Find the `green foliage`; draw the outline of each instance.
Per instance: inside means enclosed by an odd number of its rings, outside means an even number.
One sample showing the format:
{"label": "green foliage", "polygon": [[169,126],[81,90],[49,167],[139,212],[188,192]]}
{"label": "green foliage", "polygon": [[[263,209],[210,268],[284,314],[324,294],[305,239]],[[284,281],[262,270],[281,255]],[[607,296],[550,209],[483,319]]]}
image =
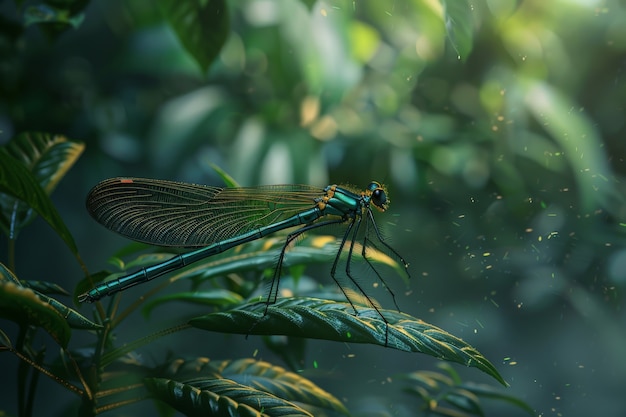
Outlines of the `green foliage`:
{"label": "green foliage", "polygon": [[[230,333],[269,335],[281,335],[330,340],[339,342],[376,344],[404,351],[424,353],[440,359],[478,368],[506,386],[506,383],[492,364],[478,352],[460,339],[432,325],[400,312],[356,306],[356,312],[351,304],[310,298],[298,298],[296,299],[283,299],[269,307],[264,303],[244,305],[234,310],[213,313],[190,320],[192,326],[207,330]],[[381,313],[386,321],[381,320]]]}
{"label": "green foliage", "polygon": [[188,51],[198,62],[203,71],[207,71],[211,64],[215,59],[224,45],[229,32],[229,21],[228,8],[225,0],[214,0],[202,1],[198,0],[181,2],[174,0],[158,0],[160,5],[172,28],[177,34],[178,38]]}
{"label": "green foliage", "polygon": [[28,223],[31,216],[30,212],[34,210],[55,230],[74,254],[78,257],[78,250],[71,234],[44,190],[31,171],[20,162],[14,158],[3,147],[0,151],[0,189],[2,202],[1,223],[3,232],[12,239],[16,238],[22,227]]}
{"label": "green foliage", "polygon": [[[133,414],[132,406],[139,401],[142,415],[152,399],[158,413],[272,415],[504,415],[533,413],[522,397],[537,407],[534,414],[619,413],[623,407],[618,388],[626,370],[623,302],[626,229],[624,120],[626,11],[620,1],[508,1],[402,0],[398,1],[304,0],[237,1],[8,0],[0,8],[0,230],[7,239],[0,242],[0,306],[2,359],[18,367],[8,374],[0,414],[37,415],[63,403],[62,415]],[[112,242],[111,234],[92,225],[82,206],[83,194],[101,179],[122,174],[231,186],[267,183],[362,184],[373,179],[386,181],[393,204],[378,224],[410,264],[412,281],[405,280],[401,266],[379,251],[374,258],[404,312],[391,311],[385,286],[358,266],[351,272],[380,299],[386,324],[367,303],[355,296],[356,314],[341,293],[323,286],[337,243],[327,236],[306,236],[287,253],[277,304],[265,309],[266,286],[283,243],[282,236],[257,241],[200,262],[159,280],[78,310],[75,297],[97,284],[171,257],[175,250]],[[225,344],[234,353],[244,341],[227,333],[245,335],[267,362],[285,362],[288,372],[259,359],[210,360]],[[311,355],[332,357],[337,353],[356,366],[346,372],[308,367]],[[510,390],[467,381],[475,377],[510,381]],[[59,383],[69,396],[46,398],[48,380]],[[88,274],[77,250],[94,265],[110,263],[109,270]],[[434,372],[427,370],[433,356],[454,364]],[[376,375],[400,365],[404,374],[388,379]],[[188,349],[199,349],[188,359],[180,359]],[[408,395],[392,397],[404,388]]]}
{"label": "green foliage", "polygon": [[532,416],[536,415],[534,410],[525,403],[514,397],[504,393],[500,390],[489,385],[484,384],[464,383],[456,372],[447,363],[439,366],[443,372],[419,371],[401,375],[400,378],[406,386],[404,390],[408,394],[420,399],[421,403],[421,408],[427,410],[433,415],[467,417],[475,415],[485,415],[484,409],[481,403],[481,399],[493,399],[510,402]]}
{"label": "green foliage", "polygon": [[[75,365],[57,370],[47,369],[40,355],[32,352],[27,340],[21,340],[15,349],[3,331],[4,348],[32,366],[35,372],[42,372],[82,396],[82,415],[90,415],[121,407],[151,396],[188,415],[312,415],[313,410],[325,409],[348,415],[348,410],[340,401],[303,377],[267,363],[249,359],[231,360],[209,364],[203,359],[196,359],[193,363],[176,361],[149,368],[140,362],[124,360],[139,346],[152,343],[166,335],[188,329],[188,324],[163,330],[115,348],[111,335],[115,328],[150,296],[145,296],[120,315],[107,317],[100,309],[100,325],[92,322],[61,302],[41,292],[66,292],[57,286],[34,281],[28,288],[3,264],[0,284],[0,314],[3,318],[14,321],[24,330],[42,328],[61,346],[68,362]],[[426,353],[441,359],[475,367],[506,384],[494,366],[476,350],[461,340],[434,326],[402,313],[313,298],[286,298],[268,307],[265,302],[247,304],[244,298],[252,294],[246,285],[168,295],[145,305],[144,313],[148,314],[154,307],[172,301],[209,306],[217,312],[193,318],[188,321],[191,326],[213,331],[249,335],[281,335],[300,338],[313,338],[350,343],[365,343],[386,346],[405,351]],[[275,237],[247,244],[233,254],[225,253],[201,265],[184,271],[170,278],[170,283],[183,278],[191,279],[196,289],[201,281],[227,275],[270,269],[282,245]],[[306,240],[285,259],[286,268],[327,262],[335,255],[329,237],[313,237]],[[71,329],[95,331],[100,340],[92,358],[96,367],[91,370],[99,374],[97,384],[87,382],[82,375],[91,369],[85,358],[77,359],[67,349],[72,333]],[[56,169],[39,169],[39,183],[54,184],[67,171],[65,163],[48,164]],[[16,155],[34,155],[42,142],[19,140],[20,146],[11,145]],[[12,168],[25,165],[35,158],[23,158],[19,162],[4,151],[8,162],[5,176],[10,176]],[[124,266],[135,267],[164,259],[162,255],[148,255]],[[397,267],[392,259],[373,251],[372,261]],[[108,372],[107,368],[123,362],[131,366],[124,372]],[[67,377],[81,381],[83,389],[73,386]],[[21,409],[27,414],[32,405],[24,402]],[[24,193],[12,191],[11,195],[23,197]],[[47,198],[40,205],[51,204]],[[86,278],[93,283],[94,275]]]}

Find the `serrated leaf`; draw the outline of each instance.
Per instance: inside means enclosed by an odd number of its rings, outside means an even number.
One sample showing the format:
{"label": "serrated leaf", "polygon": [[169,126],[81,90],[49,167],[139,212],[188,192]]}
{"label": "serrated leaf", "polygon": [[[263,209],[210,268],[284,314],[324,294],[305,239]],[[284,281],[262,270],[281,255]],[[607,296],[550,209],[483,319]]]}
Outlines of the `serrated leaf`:
{"label": "serrated leaf", "polygon": [[[71,251],[78,257],[78,250],[71,234],[52,203],[49,197],[43,190],[29,170],[21,163],[9,155],[5,148],[0,148],[0,192],[18,199],[37,212],[55,231],[63,240]],[[11,238],[14,238],[9,225],[7,232]],[[3,212],[3,216],[8,220],[7,213]],[[0,200],[7,197],[0,195]]]}
{"label": "serrated leaf", "polygon": [[31,326],[40,327],[50,334],[55,341],[65,348],[69,340],[71,333],[70,327],[64,317],[54,308],[48,303],[44,301],[31,289],[17,285],[9,280],[0,280],[0,317],[4,318],[17,323],[21,326]]}
{"label": "serrated leaf", "polygon": [[190,0],[186,1],[168,0],[159,0],[164,15],[167,19],[182,44],[198,63],[203,71],[207,71],[211,64],[218,55],[229,34],[230,23],[227,4],[225,0]]}
{"label": "serrated leaf", "polygon": [[348,415],[348,411],[339,400],[307,379],[295,373],[288,371],[281,367],[273,365],[267,362],[250,359],[241,359],[224,361],[217,366],[223,377],[234,381],[238,383],[247,385],[287,400],[337,412]]}
{"label": "serrated leaf", "polygon": [[227,307],[240,304],[243,300],[242,296],[229,290],[221,289],[212,289],[208,291],[196,292],[186,292],[171,294],[153,300],[146,304],[142,311],[145,316],[149,316],[152,310],[156,307],[168,302],[175,301],[180,301],[188,303],[209,306]]}
{"label": "serrated leaf", "polygon": [[[192,326],[207,330],[228,333],[263,335],[284,335],[328,340],[352,343],[364,343],[381,345],[408,352],[420,352],[445,360],[459,363],[480,369],[504,385],[507,385],[494,366],[476,350],[462,340],[437,327],[409,315],[395,311],[383,310],[378,311],[372,308],[357,307],[357,316],[350,304],[310,298],[293,298],[280,300],[266,309],[266,303],[249,304],[230,311],[213,313],[190,320]],[[386,318],[388,325],[380,318],[379,311]]]}
{"label": "serrated leaf", "polygon": [[219,363],[212,361],[208,358],[202,357],[197,357],[192,359],[186,359],[178,358],[173,360],[165,366],[165,371],[162,376],[181,381],[192,379],[201,376],[219,378],[221,373],[218,369]]}
{"label": "serrated leaf", "polygon": [[[207,358],[198,357],[193,359],[176,359],[166,366],[166,371],[161,375],[174,380],[185,382],[193,380],[225,378],[256,389],[267,392],[283,399],[309,405],[321,409],[331,410],[344,414],[348,414],[347,410],[339,400],[302,376],[266,362],[248,358],[236,360],[212,361]],[[198,388],[203,388],[199,383],[193,383]]]}
{"label": "serrated leaf", "polygon": [[195,382],[200,383],[206,388],[200,389],[192,385],[161,378],[149,378],[145,380],[145,384],[155,397],[164,402],[188,416],[310,416],[312,415],[292,404],[266,393],[236,383],[226,379],[200,380]]}

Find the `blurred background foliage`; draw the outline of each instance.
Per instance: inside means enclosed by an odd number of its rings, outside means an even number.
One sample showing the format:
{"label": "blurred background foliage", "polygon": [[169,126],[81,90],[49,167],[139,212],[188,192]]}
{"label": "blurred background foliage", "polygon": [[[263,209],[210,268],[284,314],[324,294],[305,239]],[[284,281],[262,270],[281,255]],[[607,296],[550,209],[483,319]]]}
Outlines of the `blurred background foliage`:
{"label": "blurred background foliage", "polygon": [[[84,195],[100,179],[124,174],[211,184],[220,183],[209,164],[219,165],[242,185],[278,183],[347,183],[362,187],[374,178],[387,184],[392,202],[390,212],[379,217],[395,246],[411,263],[412,287],[398,300],[402,309],[463,337],[498,365],[511,386],[510,392],[534,406],[540,415],[617,415],[626,411],[621,391],[626,372],[623,292],[626,285],[626,206],[623,198],[626,146],[626,5],[620,0],[445,0],[346,1],[258,0],[190,2],[190,13],[198,11],[206,35],[195,46],[167,12],[171,1],[113,0],[28,2],[0,1],[0,144],[25,131],[47,131],[87,143],[85,153],[54,195],[86,261],[96,270],[124,241],[95,226],[84,211]],[[81,274],[70,255],[49,250],[58,239],[43,226],[21,237],[17,267],[25,278],[63,281],[71,288]],[[367,380],[377,381],[406,370],[405,357],[393,352],[359,351],[367,360]],[[314,353],[319,357],[345,356],[350,349],[324,344]],[[365,387],[325,388],[347,398]],[[435,366],[428,361],[418,361],[415,368]],[[370,396],[379,395],[377,382]]]}

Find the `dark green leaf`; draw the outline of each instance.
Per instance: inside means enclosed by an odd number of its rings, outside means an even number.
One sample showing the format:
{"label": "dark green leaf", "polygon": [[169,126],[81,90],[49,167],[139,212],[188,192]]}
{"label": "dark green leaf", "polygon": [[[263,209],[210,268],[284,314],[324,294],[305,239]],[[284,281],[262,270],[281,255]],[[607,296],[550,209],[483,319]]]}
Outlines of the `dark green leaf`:
{"label": "dark green leaf", "polygon": [[207,71],[211,64],[218,55],[228,36],[230,24],[227,5],[225,0],[191,0],[187,1],[167,0],[159,0],[162,10],[185,49],[190,53],[199,64],[203,71]]}
{"label": "dark green leaf", "polygon": [[180,358],[172,360],[165,368],[165,372],[161,376],[181,381],[197,378],[201,376],[205,377],[220,378],[220,372],[218,368],[220,362],[211,361],[209,358],[201,357],[197,357],[192,359],[184,359]]}
{"label": "dark green leaf", "polygon": [[[29,285],[22,287],[21,283],[9,269],[0,262],[0,284],[13,283],[25,290],[29,289],[38,297],[41,302],[46,303],[55,310],[66,320],[68,325],[72,328],[95,330],[96,329],[101,328],[101,326],[89,320],[76,311],[68,307],[56,300],[41,293],[35,288]],[[26,283],[31,284],[34,282],[32,281],[26,281]],[[45,310],[46,314],[49,311]],[[54,284],[48,284],[54,286]],[[48,286],[45,287],[47,290]]]}
{"label": "dark green leaf", "polygon": [[70,308],[56,300],[43,294],[38,294],[39,298],[43,301],[48,303],[62,315],[67,321],[68,325],[72,328],[79,329],[96,330],[102,328],[102,326],[93,322],[82,315],[75,310]]}
{"label": "dark green leaf", "polygon": [[281,367],[272,365],[267,362],[250,359],[240,359],[232,361],[224,361],[218,367],[223,377],[234,381],[238,383],[248,385],[286,400],[309,405],[317,408],[330,410],[348,415],[348,411],[339,400],[310,381],[295,373],[288,371]]}
{"label": "dark green leaf", "polygon": [[85,147],[83,143],[71,141],[61,135],[53,135],[45,133],[33,132],[18,135],[7,144],[6,148],[9,154],[24,164],[32,173],[42,188],[50,195],[60,181],[79,158]]}
{"label": "dark green leaf", "polygon": [[66,347],[71,334],[70,328],[65,318],[54,308],[48,303],[44,301],[31,289],[17,285],[8,279],[2,279],[0,282],[0,317],[4,318],[17,323],[22,326],[33,326],[42,328],[51,335],[53,339],[63,347]]}
{"label": "dark green leaf", "polygon": [[[285,237],[277,236],[258,240],[238,247],[234,250],[207,259],[198,263],[195,267],[187,269],[185,273],[180,275],[177,279],[187,279],[197,277],[202,280],[227,274],[255,270],[274,269],[279,255],[284,245]],[[335,258],[338,248],[336,236],[328,235],[309,235],[299,241],[297,246],[287,251],[282,265],[286,268],[297,266],[316,264],[327,264]],[[401,278],[406,280],[406,275],[403,267],[384,253],[368,247],[368,259],[374,264],[392,268]],[[354,253],[361,253],[361,245],[356,243]],[[342,259],[347,258],[347,248],[342,254]],[[354,259],[360,260],[360,256]]]}
{"label": "dark green leaf", "polygon": [[167,302],[176,301],[180,301],[188,303],[210,306],[226,307],[240,304],[243,300],[242,296],[229,290],[221,289],[211,289],[211,290],[199,292],[188,292],[171,294],[166,296],[155,299],[148,303],[146,305],[142,311],[145,316],[148,316],[155,307]]}
{"label": "dark green leaf", "polygon": [[424,353],[441,359],[475,367],[490,375],[504,385],[507,385],[493,365],[475,349],[460,339],[436,327],[416,318],[396,311],[380,310],[388,322],[388,327],[374,308],[357,307],[358,314],[354,315],[351,304],[308,298],[298,299],[283,299],[266,309],[266,303],[249,304],[234,310],[210,314],[190,320],[191,325],[202,329],[227,333],[266,335],[284,335],[356,343],[365,343],[381,345],[404,351]]}
{"label": "dark green leaf", "polygon": [[55,283],[43,281],[23,281],[22,285],[44,294],[50,295],[54,294],[55,295],[70,295],[67,291],[59,285]]}
{"label": "dark green leaf", "polygon": [[465,61],[471,52],[473,44],[473,14],[468,0],[443,0],[443,4],[445,9],[445,20],[448,38],[455,50],[459,59]]}
{"label": "dark green leaf", "polygon": [[312,416],[310,414],[295,405],[269,394],[236,383],[227,379],[200,380],[194,381],[203,385],[204,389],[199,389],[192,385],[161,378],[150,378],[145,381],[148,388],[156,398],[168,404],[188,416]]}
{"label": "dark green leaf", "polygon": [[[80,156],[84,148],[84,144],[67,140],[64,136],[41,133],[24,133],[15,137],[7,144],[6,149],[9,154],[24,165],[33,175],[46,194],[50,195],[63,177]],[[34,211],[26,204],[7,196],[0,200],[3,208],[3,213],[10,213],[12,230],[19,231],[32,222],[36,216]]]}
{"label": "dark green leaf", "polygon": [[[509,402],[534,416],[534,410],[524,402],[510,395],[504,394],[500,388],[484,384],[462,383],[455,370],[447,363],[443,363],[438,366],[452,377],[440,372],[428,371],[419,371],[401,375],[397,379],[405,382],[407,386],[404,391],[417,396],[424,401],[432,412],[443,415],[483,415],[482,406],[478,398],[487,398]],[[448,408],[443,406],[444,403],[456,408]]]}
{"label": "dark green leaf", "polygon": [[480,397],[504,401],[514,405],[525,411],[532,416],[536,415],[535,410],[525,402],[511,395],[506,394],[495,387],[485,384],[465,383],[460,385],[463,388],[471,392]]}
{"label": "dark green leaf", "polygon": [[188,383],[199,389],[205,389],[206,384],[212,384],[214,380],[224,378],[255,389],[271,394],[284,400],[292,401],[321,409],[331,410],[344,414],[349,413],[340,401],[308,380],[297,374],[266,362],[253,359],[247,359],[216,361],[211,361],[206,358],[196,358],[192,360],[177,359],[168,365],[164,376],[170,379]]}
{"label": "dark green leaf", "polygon": [[[21,163],[10,156],[5,148],[0,148],[0,192],[16,198],[27,204],[31,208],[35,210],[56,232],[63,240],[73,253],[78,257],[78,251],[75,243],[70,233],[47,194],[43,190],[29,170]],[[7,216],[7,213],[3,212],[3,216]],[[2,199],[7,197],[0,195]]]}

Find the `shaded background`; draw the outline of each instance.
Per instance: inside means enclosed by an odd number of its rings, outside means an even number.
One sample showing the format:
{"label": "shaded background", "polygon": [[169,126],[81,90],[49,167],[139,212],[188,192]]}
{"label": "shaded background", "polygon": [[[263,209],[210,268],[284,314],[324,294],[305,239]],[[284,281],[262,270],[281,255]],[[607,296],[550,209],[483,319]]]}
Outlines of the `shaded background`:
{"label": "shaded background", "polygon": [[[626,282],[626,208],[623,197],[626,84],[626,5],[618,0],[498,1],[294,1],[249,0],[227,3],[230,25],[226,43],[206,75],[181,45],[157,7],[150,1],[89,1],[81,24],[53,39],[37,24],[19,34],[20,11],[10,0],[0,3],[3,32],[0,65],[0,144],[22,131],[61,133],[87,144],[85,154],[52,196],[92,270],[106,267],[106,259],[126,242],[94,224],[84,209],[84,197],[92,186],[106,177],[132,175],[220,185],[210,164],[218,164],[243,185],[282,183],[349,183],[361,188],[374,178],[387,184],[392,202],[389,212],[377,217],[396,248],[411,263],[412,286],[398,298],[401,309],[465,339],[493,362],[511,385],[508,391],[531,404],[541,416],[620,415],[626,411],[622,384],[626,376],[623,292]],[[436,368],[433,358],[368,347],[310,342],[305,373],[356,411],[378,396],[393,404],[386,392],[394,373]],[[80,268],[48,227],[40,220],[18,240],[18,277],[62,282],[69,290],[81,276]],[[258,340],[189,333],[150,352],[160,358],[169,349],[220,358],[257,355],[278,362]],[[465,379],[492,382],[477,370],[458,367]],[[404,287],[399,279],[391,284],[402,294]],[[448,6],[447,20],[441,21],[443,6]],[[1,407],[14,402],[8,393]],[[4,262],[6,242],[0,248]],[[50,392],[59,401],[57,387]]]}

